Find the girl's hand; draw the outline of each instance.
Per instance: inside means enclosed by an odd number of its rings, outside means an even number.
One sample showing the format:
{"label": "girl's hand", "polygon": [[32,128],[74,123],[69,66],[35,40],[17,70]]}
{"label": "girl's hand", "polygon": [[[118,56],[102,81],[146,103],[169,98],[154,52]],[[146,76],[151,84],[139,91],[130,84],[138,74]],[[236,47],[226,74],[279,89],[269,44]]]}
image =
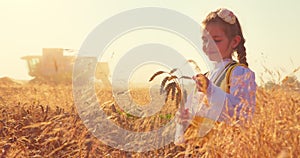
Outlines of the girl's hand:
{"label": "girl's hand", "polygon": [[198,91],[201,92],[202,92],[206,94],[207,92],[207,90],[209,82],[208,78],[202,74],[196,74],[198,75],[191,77],[195,80],[197,87]]}
{"label": "girl's hand", "polygon": [[189,119],[190,121],[191,114],[190,114],[188,109],[180,108],[179,111],[177,111],[175,115],[176,115],[175,118],[176,118],[175,121],[180,124],[183,124],[188,123]]}

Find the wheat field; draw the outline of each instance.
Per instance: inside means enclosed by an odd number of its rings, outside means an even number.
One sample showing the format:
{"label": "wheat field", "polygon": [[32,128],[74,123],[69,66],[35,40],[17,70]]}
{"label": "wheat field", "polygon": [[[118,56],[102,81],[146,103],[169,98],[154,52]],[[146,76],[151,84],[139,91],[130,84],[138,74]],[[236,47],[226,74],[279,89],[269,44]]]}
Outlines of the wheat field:
{"label": "wheat field", "polygon": [[[207,137],[201,138],[192,138],[185,144],[181,146],[177,146],[172,143],[165,146],[159,149],[145,152],[130,152],[117,149],[106,145],[89,132],[79,117],[78,112],[74,104],[71,84],[20,83],[12,81],[8,78],[1,78],[0,83],[0,151],[1,158],[6,157],[281,157],[298,157],[300,153],[300,90],[292,84],[283,84],[267,88],[259,87],[257,91],[257,104],[255,113],[252,122],[246,123],[242,126],[237,123],[230,124],[218,123]],[[160,112],[150,117],[144,118],[139,118],[128,114],[122,111],[113,99],[111,91],[107,89],[102,89],[96,86],[98,102],[110,119],[122,128],[134,131],[150,131],[163,126],[171,120],[177,110],[176,105],[171,101],[167,102]],[[149,102],[149,95],[146,89],[140,88],[134,89],[130,92],[135,101],[140,104]]]}

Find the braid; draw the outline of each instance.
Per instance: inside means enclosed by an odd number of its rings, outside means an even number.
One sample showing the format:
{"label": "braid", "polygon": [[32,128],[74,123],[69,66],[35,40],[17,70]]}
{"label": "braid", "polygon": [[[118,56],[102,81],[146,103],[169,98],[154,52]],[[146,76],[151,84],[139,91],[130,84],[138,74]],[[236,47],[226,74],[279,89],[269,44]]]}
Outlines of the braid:
{"label": "braid", "polygon": [[246,49],[244,45],[245,43],[245,39],[243,35],[241,26],[238,19],[236,19],[237,21],[237,25],[236,23],[237,29],[236,28],[237,32],[235,33],[241,37],[241,40],[238,46],[237,47],[236,51],[238,56],[237,55],[239,62],[239,63],[244,64],[247,66],[248,66],[246,55]]}
{"label": "braid", "polygon": [[245,41],[245,40],[242,36],[242,39],[239,45],[238,46],[236,52],[237,50],[237,55],[238,55],[237,57],[239,61],[239,63],[244,64],[247,66],[248,66],[246,55],[246,49],[244,45]]}

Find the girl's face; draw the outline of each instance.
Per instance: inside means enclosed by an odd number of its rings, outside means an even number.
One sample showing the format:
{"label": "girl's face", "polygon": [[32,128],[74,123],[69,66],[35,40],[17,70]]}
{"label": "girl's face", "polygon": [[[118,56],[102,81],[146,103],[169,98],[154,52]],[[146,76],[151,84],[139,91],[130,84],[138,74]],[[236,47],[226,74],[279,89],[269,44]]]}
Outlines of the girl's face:
{"label": "girl's face", "polygon": [[221,26],[217,24],[212,23],[207,25],[206,25],[205,29],[204,29],[202,38],[203,42],[203,50],[212,62],[213,61],[220,61],[223,59],[232,57],[232,53],[239,43],[241,39],[239,35],[231,39],[228,38]]}

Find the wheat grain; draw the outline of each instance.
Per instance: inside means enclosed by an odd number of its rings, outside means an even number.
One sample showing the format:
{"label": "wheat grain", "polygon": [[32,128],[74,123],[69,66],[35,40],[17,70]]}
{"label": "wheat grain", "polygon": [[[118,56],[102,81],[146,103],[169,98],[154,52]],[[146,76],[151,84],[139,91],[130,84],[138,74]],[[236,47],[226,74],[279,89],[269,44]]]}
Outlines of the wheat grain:
{"label": "wheat grain", "polygon": [[149,83],[151,81],[157,76],[161,74],[166,73],[165,71],[160,71],[156,72],[154,75],[153,74],[149,80]]}

